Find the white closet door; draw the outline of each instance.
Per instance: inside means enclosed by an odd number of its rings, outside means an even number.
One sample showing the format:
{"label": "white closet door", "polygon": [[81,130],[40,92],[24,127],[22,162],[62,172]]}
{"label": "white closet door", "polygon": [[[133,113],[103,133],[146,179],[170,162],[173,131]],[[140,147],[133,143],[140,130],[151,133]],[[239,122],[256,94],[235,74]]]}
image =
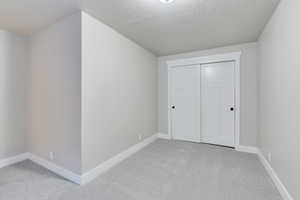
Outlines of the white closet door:
{"label": "white closet door", "polygon": [[171,114],[172,119],[171,120],[172,135],[173,139],[180,140],[190,141],[195,142],[200,142],[200,78],[200,65],[192,65],[194,66],[189,66],[173,68],[170,72],[171,96]]}
{"label": "white closet door", "polygon": [[234,101],[235,91],[234,68],[235,62],[224,62],[220,63],[207,64],[201,65],[201,142],[229,146],[234,146],[234,124],[235,116],[234,107],[235,103]]}

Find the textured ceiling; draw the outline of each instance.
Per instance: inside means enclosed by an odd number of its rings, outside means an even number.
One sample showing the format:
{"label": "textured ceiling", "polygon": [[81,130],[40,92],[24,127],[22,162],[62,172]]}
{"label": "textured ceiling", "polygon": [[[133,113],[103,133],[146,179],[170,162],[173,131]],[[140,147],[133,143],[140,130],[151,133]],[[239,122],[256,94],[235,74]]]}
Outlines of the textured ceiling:
{"label": "textured ceiling", "polygon": [[92,15],[157,55],[167,55],[222,46],[239,43],[256,41],[261,31],[279,2],[279,0],[176,0],[169,4],[163,4],[158,0],[26,0],[22,1],[18,0],[0,0],[0,28],[1,28],[24,34],[30,34],[54,22],[61,17],[68,15],[81,9]]}

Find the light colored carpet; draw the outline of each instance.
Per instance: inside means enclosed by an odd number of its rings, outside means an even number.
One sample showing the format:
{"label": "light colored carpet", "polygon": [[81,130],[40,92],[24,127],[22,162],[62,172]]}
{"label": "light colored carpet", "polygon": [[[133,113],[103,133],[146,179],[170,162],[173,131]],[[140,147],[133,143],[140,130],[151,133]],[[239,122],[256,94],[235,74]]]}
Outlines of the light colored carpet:
{"label": "light colored carpet", "polygon": [[158,140],[85,186],[78,186],[67,181],[59,177],[45,169],[29,161],[25,161],[5,168],[0,169],[0,199],[3,200],[197,200],[282,200],[279,194],[267,173],[255,155],[237,152],[231,149],[209,145],[174,141]]}

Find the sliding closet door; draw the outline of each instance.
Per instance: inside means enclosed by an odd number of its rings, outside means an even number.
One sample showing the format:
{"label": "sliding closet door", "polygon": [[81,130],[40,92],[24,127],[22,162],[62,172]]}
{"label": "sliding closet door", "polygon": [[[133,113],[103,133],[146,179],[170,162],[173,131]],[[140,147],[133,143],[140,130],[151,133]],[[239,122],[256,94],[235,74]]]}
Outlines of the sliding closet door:
{"label": "sliding closet door", "polygon": [[171,117],[171,129],[173,139],[180,140],[190,141],[195,142],[200,142],[200,65],[194,65],[192,66],[188,66],[172,68],[170,71],[170,83]]}
{"label": "sliding closet door", "polygon": [[234,146],[234,122],[235,118],[234,109],[235,101],[234,103],[235,95],[235,91],[234,68],[235,62],[225,62],[221,63],[206,64],[201,65],[201,141],[207,143],[229,146]]}

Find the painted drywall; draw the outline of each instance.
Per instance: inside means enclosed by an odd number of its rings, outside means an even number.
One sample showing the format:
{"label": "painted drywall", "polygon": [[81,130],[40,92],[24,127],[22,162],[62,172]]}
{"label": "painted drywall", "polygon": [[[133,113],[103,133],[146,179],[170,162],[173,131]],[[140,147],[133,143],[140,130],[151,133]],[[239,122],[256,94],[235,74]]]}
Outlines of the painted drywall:
{"label": "painted drywall", "polygon": [[60,166],[77,173],[81,173],[81,42],[81,13],[79,12],[71,16],[65,18],[45,29],[33,35],[30,41],[30,66],[28,80],[28,141],[29,151],[41,157],[50,160],[49,152],[54,152],[54,159],[51,161]]}
{"label": "painted drywall", "polygon": [[0,160],[6,158],[20,154],[25,152],[25,112],[25,85],[26,79],[25,73],[27,66],[27,38],[5,31],[0,31],[0,111]]}
{"label": "painted drywall", "polygon": [[270,163],[294,199],[300,199],[300,192],[299,188],[300,184],[300,147],[299,143],[300,139],[300,119],[299,115],[300,105],[300,61],[299,57],[300,53],[300,28],[299,24],[300,14],[300,0],[282,0],[270,21],[266,27],[259,40],[259,61],[260,59],[259,76],[259,145],[266,157],[270,152],[272,157]]}
{"label": "painted drywall", "polygon": [[101,163],[131,146],[139,142],[139,134],[145,139],[157,132],[157,58],[149,52],[89,15],[84,13],[82,15],[82,160],[83,173],[95,167]]}
{"label": "painted drywall", "polygon": [[240,74],[241,82],[241,113],[240,126],[241,130],[240,137],[240,145],[255,146],[257,145],[257,43],[247,43],[245,44],[230,46],[202,51],[199,51],[162,57],[159,58],[159,66],[158,64],[159,77],[158,92],[159,90],[158,101],[158,130],[160,133],[167,134],[168,132],[168,71],[166,61],[170,60],[195,57],[219,54],[240,51],[242,52],[241,61],[241,76]]}

